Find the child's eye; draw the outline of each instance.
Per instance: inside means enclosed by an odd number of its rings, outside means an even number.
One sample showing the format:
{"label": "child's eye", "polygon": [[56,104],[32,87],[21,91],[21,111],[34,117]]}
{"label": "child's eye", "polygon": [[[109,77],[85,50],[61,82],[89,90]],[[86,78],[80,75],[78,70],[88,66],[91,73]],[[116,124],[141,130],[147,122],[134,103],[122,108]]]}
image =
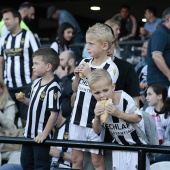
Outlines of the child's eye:
{"label": "child's eye", "polygon": [[95,92],[94,94],[98,95],[99,93],[100,92]]}
{"label": "child's eye", "polygon": [[107,92],[108,90],[109,89],[104,89],[103,92]]}

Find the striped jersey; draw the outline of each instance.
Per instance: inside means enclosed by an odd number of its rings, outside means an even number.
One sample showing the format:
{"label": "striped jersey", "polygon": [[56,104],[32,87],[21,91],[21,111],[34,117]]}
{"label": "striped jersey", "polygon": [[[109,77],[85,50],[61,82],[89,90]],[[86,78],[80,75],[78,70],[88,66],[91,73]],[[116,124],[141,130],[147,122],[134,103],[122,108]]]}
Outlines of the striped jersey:
{"label": "striped jersey", "polygon": [[[87,81],[87,78],[85,77],[80,80],[77,91],[76,99],[74,105],[73,112],[72,110],[71,123],[72,123],[80,126],[92,128],[92,121],[94,117],[94,109],[97,102],[95,98],[92,95],[90,91],[90,88]],[[92,60],[94,59],[83,59],[81,63],[85,61],[87,63],[89,63],[89,68],[90,66],[91,70],[98,69],[104,69],[108,71],[111,76],[113,83],[116,83],[119,73],[117,67],[110,57],[104,62],[104,63],[99,66],[93,66],[92,64]]]}
{"label": "striped jersey", "polygon": [[21,87],[30,83],[31,83],[32,69],[32,53],[38,49],[40,44],[38,43],[37,42],[34,36],[31,31],[22,30],[21,32],[16,35],[15,36],[10,33],[5,37],[1,38],[0,54],[1,58],[3,56],[5,62],[4,75],[4,80],[7,86],[11,88]]}
{"label": "striped jersey", "polygon": [[[69,121],[67,120],[61,125],[62,126],[58,128],[57,135],[54,139],[68,140],[68,136],[69,128],[68,129],[69,125]],[[52,160],[52,162],[59,162],[70,167],[71,167],[71,163],[66,160],[59,161],[59,158],[55,157],[53,157]],[[60,151],[66,152],[71,154],[72,153],[72,149],[70,148],[65,147],[57,146],[57,149]]]}
{"label": "striped jersey", "polygon": [[[118,143],[122,145],[126,145],[141,144],[146,144],[145,141],[144,141],[138,136],[136,131],[132,125],[132,124],[125,121],[116,117],[109,115],[106,125],[108,128],[113,138],[113,142]],[[127,114],[129,114],[129,112],[136,104],[133,98],[123,91],[115,91],[115,93],[121,93],[121,96],[119,104],[114,106],[118,109],[118,110]],[[144,120],[142,119],[138,124],[139,128],[145,132],[144,127]],[[139,109],[133,113],[139,115],[142,117],[142,114],[140,110]]]}
{"label": "striped jersey", "polygon": [[64,48],[65,49],[61,48],[60,42],[57,38],[57,40],[51,44],[50,48],[52,48],[59,54],[60,54],[64,51],[70,50],[71,48],[67,45],[65,43]]}
{"label": "striped jersey", "polygon": [[[61,100],[60,96],[61,96],[60,88],[57,82],[56,82],[54,78],[52,81],[45,85],[41,86],[41,82],[42,78],[40,78],[35,80],[31,88],[30,99],[30,100],[27,117],[27,121],[26,126],[24,132],[24,136],[29,138],[33,138],[42,133],[44,129],[51,114],[51,111],[55,112],[59,112],[60,110],[60,106]],[[52,135],[52,130],[50,134],[49,133],[49,138],[51,138],[53,134]]]}

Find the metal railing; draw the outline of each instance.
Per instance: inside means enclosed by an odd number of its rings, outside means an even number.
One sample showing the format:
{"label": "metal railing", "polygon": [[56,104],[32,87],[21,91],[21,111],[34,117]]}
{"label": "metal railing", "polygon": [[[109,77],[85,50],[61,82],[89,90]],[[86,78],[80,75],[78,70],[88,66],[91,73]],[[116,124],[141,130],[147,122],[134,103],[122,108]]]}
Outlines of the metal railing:
{"label": "metal railing", "polygon": [[[146,164],[146,153],[165,153],[170,154],[170,146],[166,146],[148,145],[142,145],[138,146],[138,145],[129,146],[121,145],[117,145],[112,143],[96,142],[91,142],[85,141],[87,142],[81,141],[63,140],[54,140],[50,139],[52,140],[47,140],[40,145],[60,146],[63,146],[73,148],[93,148],[98,149],[117,150],[136,151],[138,152],[138,170],[145,170]],[[17,137],[8,137],[0,136],[0,143],[4,143],[21,144],[27,144],[38,145],[40,144],[35,143],[33,139],[27,138]]]}

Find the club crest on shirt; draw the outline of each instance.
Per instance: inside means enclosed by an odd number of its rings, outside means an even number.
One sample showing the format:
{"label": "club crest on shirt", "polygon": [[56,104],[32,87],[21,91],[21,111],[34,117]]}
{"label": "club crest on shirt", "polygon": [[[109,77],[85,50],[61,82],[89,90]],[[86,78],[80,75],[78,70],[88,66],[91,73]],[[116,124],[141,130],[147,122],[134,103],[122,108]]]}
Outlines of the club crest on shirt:
{"label": "club crest on shirt", "polygon": [[69,136],[68,132],[65,132],[64,134],[64,138],[63,136],[64,140],[68,140],[68,134]]}
{"label": "club crest on shirt", "polygon": [[58,95],[58,93],[54,93],[54,96],[53,94],[55,101],[57,99]]}
{"label": "club crest on shirt", "polygon": [[113,71],[114,77],[116,73],[116,69],[114,69]]}
{"label": "club crest on shirt", "polygon": [[43,91],[42,92],[40,96],[40,100],[44,100],[46,93],[47,92]]}
{"label": "club crest on shirt", "polygon": [[25,40],[23,37],[21,40],[21,44],[24,44]]}

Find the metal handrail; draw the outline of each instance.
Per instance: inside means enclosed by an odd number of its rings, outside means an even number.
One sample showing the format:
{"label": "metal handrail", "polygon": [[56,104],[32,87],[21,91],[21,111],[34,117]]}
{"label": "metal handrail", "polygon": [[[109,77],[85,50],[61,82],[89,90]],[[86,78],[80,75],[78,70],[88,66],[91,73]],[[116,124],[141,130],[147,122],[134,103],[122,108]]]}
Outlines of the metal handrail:
{"label": "metal handrail", "polygon": [[[111,143],[97,142],[80,141],[66,140],[58,140],[50,139],[44,141],[41,145],[60,146],[64,146],[72,148],[91,148],[100,149],[117,150],[136,151],[138,152],[138,170],[145,170],[145,169],[146,161],[145,163],[146,157],[146,153],[150,152],[151,153],[170,153],[170,146],[151,145],[135,145],[131,146],[119,145]],[[27,144],[38,145],[40,144],[35,143],[33,139],[29,138],[17,137],[12,137],[0,136],[0,143],[4,143],[21,144]]]}

